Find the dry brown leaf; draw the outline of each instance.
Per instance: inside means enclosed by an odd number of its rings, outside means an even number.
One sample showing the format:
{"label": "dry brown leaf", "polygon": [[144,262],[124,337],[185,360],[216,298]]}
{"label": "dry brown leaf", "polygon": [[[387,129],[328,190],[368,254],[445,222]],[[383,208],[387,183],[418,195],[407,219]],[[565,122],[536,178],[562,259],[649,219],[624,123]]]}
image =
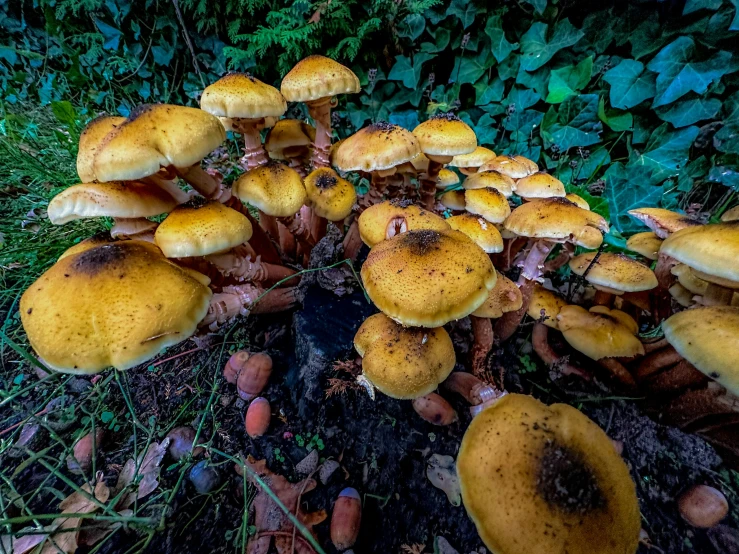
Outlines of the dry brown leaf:
{"label": "dry brown leaf", "polygon": [[[130,507],[137,499],[141,499],[157,489],[160,470],[159,465],[166,453],[171,439],[166,438],[160,443],[152,442],[146,452],[139,455],[139,460],[129,459],[123,467],[116,484],[115,491],[119,492],[133,483],[137,475],[141,477],[136,491],[122,497],[115,509],[120,510]],[[138,472],[135,470],[138,464]]]}
{"label": "dry brown leaf", "polygon": [[[123,522],[119,521],[100,521],[88,526],[83,526],[78,537],[78,541],[80,545],[93,546],[99,542],[111,533],[122,527]],[[121,516],[126,517],[134,516],[133,510],[127,509],[117,513]]]}
{"label": "dry brown leaf", "polygon": [[[254,501],[256,534],[247,545],[247,554],[267,554],[273,541],[278,554],[316,554],[314,549],[296,529],[284,512],[256,482],[248,473],[245,477],[259,489]],[[245,463],[261,478],[284,505],[315,537],[312,527],[325,520],[327,516],[324,510],[308,513],[303,512],[298,503],[301,495],[316,488],[316,481],[310,478],[291,484],[286,478],[270,471],[266,465],[266,460],[257,461],[250,455]],[[235,470],[241,475],[245,475],[242,467],[237,464]]]}
{"label": "dry brown leaf", "polygon": [[[22,554],[29,552],[44,541],[50,532],[54,530],[53,526],[49,525],[44,527],[41,533],[37,534],[26,534],[16,537],[8,535],[3,535],[0,539],[2,543],[3,553]],[[33,527],[25,527],[20,531],[24,533],[38,530]]]}
{"label": "dry brown leaf", "polygon": [[417,543],[412,545],[404,544],[401,545],[401,550],[406,554],[424,554],[425,550],[425,544]]}

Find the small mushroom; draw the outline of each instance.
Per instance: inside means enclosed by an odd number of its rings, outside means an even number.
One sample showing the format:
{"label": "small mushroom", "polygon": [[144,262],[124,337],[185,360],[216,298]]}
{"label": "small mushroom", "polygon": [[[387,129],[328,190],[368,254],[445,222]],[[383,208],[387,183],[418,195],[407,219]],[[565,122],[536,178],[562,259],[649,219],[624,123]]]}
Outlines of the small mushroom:
{"label": "small mushroom", "polygon": [[250,404],[247,410],[245,418],[245,427],[247,433],[252,439],[260,437],[265,434],[269,426],[271,418],[271,408],[269,403],[264,397],[256,397]]}
{"label": "small mushroom", "polygon": [[358,220],[358,228],[361,239],[370,248],[382,241],[408,231],[417,230],[434,230],[441,231],[450,229],[450,224],[442,217],[405,200],[388,200],[373,205],[363,211]]}
{"label": "small mushroom", "polygon": [[464,180],[463,187],[466,190],[470,190],[484,188],[493,188],[497,190],[507,198],[511,197],[515,188],[515,181],[511,178],[495,170],[489,170],[485,171],[480,171],[471,175]]}
{"label": "small mushroom", "polygon": [[678,508],[681,515],[685,521],[694,527],[703,528],[710,528],[716,526],[727,516],[729,509],[728,501],[722,492],[710,486],[701,484],[693,486],[681,494],[678,500]]}
{"label": "small mushroom", "polygon": [[344,488],[334,504],[330,525],[330,536],[333,544],[336,549],[342,551],[354,546],[358,537],[361,525],[361,500],[358,492],[353,488]]}
{"label": "small mushroom", "polygon": [[444,426],[449,425],[459,420],[457,414],[449,403],[442,397],[436,393],[431,393],[414,399],[412,403],[414,409],[422,419],[434,425]]}
{"label": "small mushroom", "polygon": [[241,372],[240,372],[236,383],[239,396],[246,401],[250,401],[257,397],[264,389],[266,386],[272,371],[273,363],[271,357],[265,353],[258,353],[252,355],[245,363]]}
{"label": "small mushroom", "polygon": [[191,454],[195,458],[199,457],[204,451],[203,447],[197,447],[193,448],[196,435],[196,430],[189,426],[182,426],[172,429],[166,436],[170,439],[168,451],[173,460],[178,461]]}
{"label": "small mushroom", "polygon": [[497,157],[494,151],[482,146],[478,146],[471,152],[466,154],[456,155],[449,163],[449,167],[456,167],[465,175],[475,175],[484,164],[491,161]]}
{"label": "small mushroom", "polygon": [[241,350],[243,351],[238,351],[231,356],[225,365],[223,373],[227,382],[231,384],[236,384],[240,373],[244,368],[246,363],[251,356],[250,352]]}
{"label": "small mushroom", "polygon": [[565,197],[566,193],[564,185],[560,180],[544,172],[540,171],[520,179],[516,182],[515,193],[524,200],[529,201],[536,199],[558,197]]}
{"label": "small mushroom", "polygon": [[595,253],[591,252],[576,256],[570,260],[569,265],[573,273],[583,277],[597,289],[594,304],[610,306],[614,295],[620,295],[651,290],[658,286],[657,278],[649,267],[625,255],[606,252]]}

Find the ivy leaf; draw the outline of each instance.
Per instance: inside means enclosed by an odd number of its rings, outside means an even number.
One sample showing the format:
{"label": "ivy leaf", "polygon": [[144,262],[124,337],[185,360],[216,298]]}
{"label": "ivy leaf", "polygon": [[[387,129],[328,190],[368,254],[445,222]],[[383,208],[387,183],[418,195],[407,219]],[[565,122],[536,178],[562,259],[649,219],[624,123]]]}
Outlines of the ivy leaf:
{"label": "ivy leaf", "polygon": [[694,12],[704,9],[708,10],[715,11],[721,6],[723,0],[687,0],[684,7],[683,11],[683,15],[687,15]]}
{"label": "ivy leaf", "polygon": [[722,112],[722,118],[724,125],[714,136],[713,141],[715,148],[721,152],[739,154],[739,92],[735,92],[734,94],[724,101]]}
{"label": "ivy leaf", "polygon": [[501,63],[497,67],[500,78],[505,81],[514,78],[520,71],[520,56],[517,54],[513,54],[508,57]]}
{"label": "ivy leaf", "polygon": [[547,94],[547,89],[550,75],[550,71],[547,67],[543,67],[533,72],[529,72],[519,69],[516,79],[516,83],[521,85],[526,88],[534,90],[540,99],[544,99]]}
{"label": "ivy leaf", "polygon": [[715,166],[711,168],[707,178],[711,181],[718,182],[739,192],[739,172],[733,168],[722,166]]}
{"label": "ivy leaf", "polygon": [[490,39],[492,43],[491,49],[496,60],[499,64],[508,57],[512,51],[518,48],[518,43],[510,43],[507,39],[503,30],[501,17],[496,15],[488,18],[484,31]]}
{"label": "ivy leaf", "polygon": [[593,151],[585,160],[578,156],[574,158],[578,163],[574,168],[569,164],[561,164],[555,176],[563,182],[568,183],[590,179],[600,168],[608,166],[611,160],[609,152],[606,148],[602,147]]}
{"label": "ivy leaf", "polygon": [[600,120],[614,131],[619,132],[631,130],[633,127],[633,117],[631,113],[627,112],[618,112],[614,110],[605,111],[605,98],[600,98],[598,109],[598,116]]}
{"label": "ivy leaf", "polygon": [[562,68],[551,71],[546,102],[554,104],[563,102],[567,98],[575,95],[587,85],[591,78],[593,63],[593,58],[589,56],[574,66],[570,65]]}
{"label": "ivy leaf", "polygon": [[109,50],[117,50],[119,46],[121,36],[123,35],[122,31],[106,23],[99,19],[95,18],[94,21],[104,39],[103,48]]}
{"label": "ivy leaf", "polygon": [[704,155],[698,158],[689,162],[683,171],[681,171],[678,177],[678,191],[684,192],[688,192],[693,188],[694,180],[697,179],[706,177],[711,167],[711,163]]}
{"label": "ivy leaf", "polygon": [[421,72],[422,64],[434,57],[429,54],[421,52],[415,55],[413,60],[405,56],[396,56],[396,62],[387,77],[390,80],[401,81],[406,88],[414,89],[417,87]]}
{"label": "ivy leaf", "polygon": [[437,53],[446,49],[450,41],[451,33],[449,30],[442,27],[436,29],[435,37],[435,43],[427,42],[423,42],[421,45],[421,52],[430,53]]}
{"label": "ivy leaf", "polygon": [[662,107],[655,110],[659,118],[665,121],[672,123],[674,127],[678,128],[687,126],[706,119],[711,119],[717,114],[721,107],[721,101],[714,98],[710,99],[704,98],[693,98],[686,100],[678,101],[668,107]]}
{"label": "ivy leaf", "polygon": [[619,17],[614,17],[610,10],[592,13],[586,16],[583,22],[582,31],[596,53],[603,53],[606,49],[613,41],[615,37],[614,28],[619,20]]}
{"label": "ivy leaf", "polygon": [[699,131],[698,127],[693,126],[670,132],[668,123],[664,123],[653,132],[642,153],[633,152],[628,166],[647,170],[660,180],[664,180],[675,174],[686,165],[690,148],[697,136]]}
{"label": "ivy leaf", "polygon": [[661,48],[667,41],[667,37],[657,15],[655,14],[646,19],[629,34],[628,40],[632,46],[632,55],[637,59],[641,58]]}
{"label": "ivy leaf", "polygon": [[472,84],[476,83],[492,65],[494,62],[483,49],[476,57],[462,56],[458,56],[455,62],[455,66],[452,72],[452,77],[449,82],[457,82],[461,84],[467,83]]}
{"label": "ivy leaf", "polygon": [[477,8],[471,0],[453,0],[446,12],[447,16],[452,15],[456,16],[461,22],[464,29],[468,28],[474,21],[477,12]]}
{"label": "ivy leaf", "polygon": [[520,43],[522,53],[521,66],[527,71],[533,71],[546,64],[559,50],[575,45],[584,34],[572,25],[567,17],[554,25],[551,37],[547,38],[548,25],[540,22],[535,22],[521,38]]}
{"label": "ivy leaf", "polygon": [[524,2],[529,4],[533,6],[537,14],[543,14],[546,8],[547,4],[547,0],[524,0]]}
{"label": "ivy leaf", "polygon": [[406,37],[415,40],[422,34],[426,26],[424,17],[419,14],[409,14],[402,21],[397,33],[399,37]]}
{"label": "ivy leaf", "polygon": [[517,111],[522,111],[536,104],[539,100],[539,96],[534,91],[514,86],[510,91],[503,103],[506,105],[514,105]]}
{"label": "ivy leaf", "polygon": [[504,82],[499,78],[495,77],[491,81],[483,80],[474,84],[476,95],[475,105],[480,106],[488,104],[492,102],[500,102],[503,97],[505,86]]}
{"label": "ivy leaf", "polygon": [[729,31],[739,31],[739,0],[730,0],[735,9],[734,17],[729,27]]}
{"label": "ivy leaf", "polygon": [[475,132],[477,139],[479,145],[489,145],[493,144],[497,135],[497,129],[494,121],[489,114],[484,114],[480,116],[476,123],[471,118],[468,112],[460,112],[459,115],[460,119],[472,127]]}
{"label": "ivy leaf", "polygon": [[600,133],[602,129],[602,124],[598,118],[598,106],[599,98],[597,94],[585,94],[574,97],[570,97],[561,104],[558,110],[553,106],[548,111],[542,123],[542,136],[545,141],[545,146],[555,144],[563,151],[572,147],[587,146],[600,142]]}
{"label": "ivy leaf", "polygon": [[610,166],[604,175],[604,179],[606,183],[604,195],[608,203],[612,227],[622,234],[631,234],[642,230],[641,225],[627,214],[629,210],[648,206],[652,207],[658,205],[662,196],[662,187],[656,185],[661,181],[655,178],[649,171],[644,171],[634,167],[627,168],[619,161]]}
{"label": "ivy leaf", "polygon": [[629,109],[652,97],[656,94],[656,75],[649,72],[644,73],[644,66],[640,61],[626,59],[622,61],[603,75],[603,79],[611,85],[610,94],[610,103],[614,108],[623,109]]}
{"label": "ivy leaf", "polygon": [[530,137],[535,129],[540,126],[543,120],[544,114],[541,112],[533,110],[526,110],[521,112],[517,111],[504,120],[504,128],[511,132],[510,138],[512,142],[521,143],[528,142]]}
{"label": "ivy leaf", "polygon": [[418,115],[418,110],[406,110],[392,113],[388,119],[389,122],[400,126],[406,129],[414,129],[420,123]]}

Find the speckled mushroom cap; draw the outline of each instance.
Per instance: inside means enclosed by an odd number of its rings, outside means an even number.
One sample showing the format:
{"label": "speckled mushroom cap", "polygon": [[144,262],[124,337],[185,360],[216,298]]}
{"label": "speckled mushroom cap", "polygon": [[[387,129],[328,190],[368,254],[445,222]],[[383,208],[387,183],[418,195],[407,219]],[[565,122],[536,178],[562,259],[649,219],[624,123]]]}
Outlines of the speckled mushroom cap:
{"label": "speckled mushroom cap", "polygon": [[658,257],[658,253],[662,243],[662,240],[652,231],[633,234],[627,241],[626,245],[629,250],[637,253],[651,260],[656,260]]}
{"label": "speckled mushroom cap", "polygon": [[589,252],[573,257],[569,263],[571,270],[576,274],[581,276],[590,268],[585,278],[589,282],[601,290],[618,295],[628,292],[636,292],[650,290],[658,286],[658,281],[653,271],[645,265],[627,256],[620,254],[605,252],[600,253],[596,261],[592,263],[597,253]]}
{"label": "speckled mushroom cap", "polygon": [[175,208],[155,230],[155,242],[167,258],[179,258],[203,256],[227,251],[246,242],[251,238],[253,230],[250,222],[245,215],[216,201],[204,202],[199,198]]}
{"label": "speckled mushroom cap", "polygon": [[287,104],[281,93],[275,88],[246,73],[234,72],[226,75],[214,83],[205,88],[200,100],[201,109],[213,115],[230,118],[258,119],[271,116],[278,117],[284,114],[287,108]]}
{"label": "speckled mushroom cap", "polygon": [[641,523],[636,491],[627,467],[604,431],[577,409],[565,404],[547,406],[528,395],[508,394],[476,416],[465,432],[456,463],[464,506],[485,545],[495,554],[550,553],[585,554],[634,554],[638,546]]}
{"label": "speckled mushroom cap", "polygon": [[518,196],[527,200],[540,198],[561,197],[566,197],[566,192],[563,183],[558,179],[544,172],[538,172],[520,179],[516,182],[515,191]]}
{"label": "speckled mushroom cap", "polygon": [[403,325],[426,327],[439,327],[450,321],[467,316],[483,303],[496,282],[496,273],[487,254],[463,233],[456,231],[417,230],[404,233],[377,244],[372,248],[361,270],[362,279],[367,292],[371,299],[383,313]]}
{"label": "speckled mushroom cap", "polygon": [[502,252],[503,248],[503,240],[496,226],[489,222],[483,217],[469,213],[453,216],[445,220],[450,227],[465,234],[488,254]]}
{"label": "speckled mushroom cap", "polygon": [[721,217],[721,222],[730,222],[739,220],[739,206],[735,206],[724,213]]}
{"label": "speckled mushroom cap", "polygon": [[509,177],[497,171],[491,170],[480,171],[467,177],[463,182],[463,187],[467,190],[486,188],[492,188],[496,189],[500,192],[507,198],[512,196],[515,186],[515,182]]}
{"label": "speckled mushroom cap", "polygon": [[305,203],[307,199],[306,189],[300,176],[294,169],[278,163],[272,162],[247,171],[236,180],[232,188],[232,193],[245,203],[249,203],[268,215],[276,217],[290,217],[295,215]]}
{"label": "speckled mushroom cap", "polygon": [[555,329],[559,329],[558,321],[557,317],[564,306],[568,306],[566,300],[559,295],[536,283],[527,311],[528,316],[535,320],[540,322],[547,326]]}
{"label": "speckled mushroom cap", "polygon": [[663,322],[662,326],[666,339],[680,355],[702,372],[718,382],[734,394],[739,394],[739,366],[736,359],[739,351],[739,308],[727,306],[713,306],[709,307],[700,307],[677,313]]}
{"label": "speckled mushroom cap", "polygon": [[105,115],[96,118],[89,122],[80,135],[78,152],[76,164],[79,177],[82,182],[91,182],[97,179],[93,167],[93,163],[95,155],[102,141],[108,134],[126,121],[126,118],[119,116],[109,116]]}
{"label": "speckled mushroom cap", "polygon": [[572,202],[582,209],[590,210],[590,205],[585,199],[578,195],[573,193],[569,193],[565,195],[565,199],[566,199]]}
{"label": "speckled mushroom cap", "polygon": [[307,102],[347,93],[356,93],[360,91],[359,79],[350,69],[331,59],[320,55],[311,55],[298,62],[283,79],[281,85],[281,93],[288,102]]}
{"label": "speckled mushroom cap", "polygon": [[22,296],[20,304],[22,322],[32,347],[50,368],[66,373],[91,374],[112,366],[118,369],[127,369],[149,360],[169,346],[185,340],[195,332],[198,324],[206,315],[212,293],[201,280],[167,260],[155,245],[140,241],[132,240],[100,245],[64,257],[42,275]]}
{"label": "speckled mushroom cap", "polygon": [[450,186],[457,184],[460,182],[459,176],[453,171],[446,168],[442,168],[439,172],[436,184],[436,189],[443,190]]}
{"label": "speckled mushroom cap", "polygon": [[511,209],[505,196],[499,190],[489,187],[488,188],[470,189],[464,191],[466,211],[480,216],[492,223],[503,223],[511,213]]}
{"label": "speckled mushroom cap", "polygon": [[739,289],[739,221],[712,225],[702,225],[685,228],[672,234],[661,244],[660,253],[671,257],[691,267],[700,278],[725,287]]}
{"label": "speckled mushroom cap", "polygon": [[478,168],[484,164],[496,158],[495,152],[483,146],[477,146],[474,151],[469,153],[455,156],[449,164],[451,167],[468,168]]}
{"label": "speckled mushroom cap", "polygon": [[354,344],[357,351],[362,358],[362,374],[381,392],[395,399],[414,399],[428,394],[437,388],[440,383],[446,379],[454,367],[456,358],[452,341],[443,327],[430,329],[414,327],[405,327],[395,322],[380,312],[371,316],[364,321],[354,338]]}
{"label": "speckled mushroom cap", "polygon": [[648,227],[661,239],[667,238],[670,234],[685,228],[691,227],[702,226],[702,223],[689,217],[689,216],[661,208],[640,208],[631,210],[627,213]]}
{"label": "speckled mushroom cap", "polygon": [[163,167],[173,166],[179,168],[186,168],[198,163],[225,140],[225,131],[219,119],[203,110],[182,106],[160,104],[145,104],[134,109],[126,120],[106,135],[94,155],[93,170],[97,181],[137,180],[153,175]]}
{"label": "speckled mushroom cap", "polygon": [[522,294],[520,290],[515,283],[499,272],[497,272],[497,279],[495,287],[490,291],[486,300],[481,306],[474,311],[471,315],[482,318],[498,318],[502,317],[504,313],[515,311],[521,308],[523,303]]}
{"label": "speckled mushroom cap", "polygon": [[525,203],[514,209],[503,225],[506,229],[520,236],[535,238],[541,238],[559,242],[569,242],[587,248],[594,249],[599,247],[603,239],[602,233],[608,232],[609,227],[605,219],[596,213],[580,208],[571,202],[563,198],[548,198]]}
{"label": "speckled mushroom cap", "polygon": [[515,156],[499,155],[494,159],[484,164],[480,167],[479,171],[495,170],[513,179],[521,179],[538,171],[538,166],[529,160],[520,156]]}
{"label": "speckled mushroom cap", "polygon": [[451,210],[464,210],[466,206],[465,191],[460,190],[445,191],[439,198],[439,202],[445,207]]}
{"label": "speckled mushroom cap", "polygon": [[406,231],[417,230],[430,230],[443,231],[451,228],[445,219],[440,216],[417,205],[413,204],[408,200],[400,200],[394,199],[375,204],[366,209],[359,217],[358,224],[360,235],[364,243],[371,247],[388,238],[388,226],[395,226],[390,235],[397,234],[396,230]]}
{"label": "speckled mushroom cap", "polygon": [[272,129],[268,132],[265,142],[265,148],[269,154],[270,158],[277,160],[282,160],[287,159],[290,155],[292,150],[307,150],[312,144],[315,139],[315,128],[312,126],[302,121],[294,119],[283,119],[278,121]]}
{"label": "speckled mushroom cap", "polygon": [[307,204],[312,207],[315,214],[330,221],[341,221],[349,215],[357,199],[356,191],[350,182],[342,178],[332,168],[319,168],[310,173],[306,178],[304,182],[307,198]]}
{"label": "speckled mushroom cap", "polygon": [[169,212],[177,205],[177,201],[163,189],[159,187],[134,181],[127,182],[95,183],[84,183],[71,186],[55,196],[49,203],[47,211],[51,223],[59,225],[78,219],[97,217],[132,218],[142,218],[154,216]]}
{"label": "speckled mushroom cap", "polygon": [[452,113],[442,113],[433,116],[420,124],[413,130],[413,134],[418,138],[422,152],[428,156],[455,156],[472,153],[477,148],[477,140],[473,129]]}
{"label": "speckled mushroom cap", "polygon": [[688,265],[678,263],[670,270],[673,275],[677,277],[679,284],[691,293],[695,295],[705,295],[709,286],[709,282],[697,277]]}
{"label": "speckled mushroom cap", "polygon": [[335,153],[334,162],[335,167],[341,171],[364,171],[369,172],[388,169],[409,161],[420,153],[419,142],[411,132],[397,125],[384,122],[377,122],[360,130],[356,133],[344,140]]}
{"label": "speckled mushroom cap", "polygon": [[594,360],[613,357],[631,357],[644,354],[644,347],[636,336],[637,328],[636,323],[626,314],[617,310],[610,310],[604,306],[596,306],[590,312],[579,306],[572,305],[561,307],[558,317],[558,327],[567,342],[574,348]]}

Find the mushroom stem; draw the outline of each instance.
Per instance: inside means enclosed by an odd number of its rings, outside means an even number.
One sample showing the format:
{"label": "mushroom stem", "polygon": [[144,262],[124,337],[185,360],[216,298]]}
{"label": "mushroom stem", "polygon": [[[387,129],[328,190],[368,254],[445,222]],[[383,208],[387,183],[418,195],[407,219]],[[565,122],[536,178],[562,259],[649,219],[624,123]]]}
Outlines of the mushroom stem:
{"label": "mushroom stem", "polygon": [[704,295],[700,298],[699,303],[706,306],[727,306],[731,304],[732,299],[734,292],[734,290],[709,282]]}
{"label": "mushroom stem", "polygon": [[625,368],[623,364],[614,358],[603,358],[597,361],[600,366],[608,370],[609,372],[620,384],[629,389],[636,389],[636,383],[630,372]]}
{"label": "mushroom stem", "polygon": [[494,329],[495,334],[503,341],[507,340],[516,332],[528,309],[535,286],[535,281],[525,281],[523,285],[518,285],[522,295],[522,306],[518,310],[510,312],[504,313],[502,317],[497,320]]}
{"label": "mushroom stem", "polygon": [[154,232],[158,224],[145,218],[114,218],[114,224],[110,231],[111,238],[124,238],[154,242]]}
{"label": "mushroom stem", "polygon": [[477,377],[484,377],[486,373],[486,367],[487,357],[492,349],[494,340],[494,332],[490,318],[477,317],[471,314],[470,318],[474,340],[471,352],[471,365],[473,375]]}
{"label": "mushroom stem", "polygon": [[450,404],[442,397],[438,394],[433,392],[429,394],[415,399],[412,402],[413,407],[417,414],[426,421],[432,424],[442,426],[449,425],[459,420],[457,414]]}
{"label": "mushroom stem", "polygon": [[168,193],[180,204],[187,202],[191,199],[191,195],[182,190],[177,184],[176,179],[171,179],[164,175],[158,173],[141,180],[142,181],[159,187]]}
{"label": "mushroom stem", "polygon": [[268,233],[273,240],[278,241],[280,236],[276,217],[269,215],[265,213],[261,210],[259,210],[259,224],[262,229],[267,233]]}
{"label": "mushroom stem", "polygon": [[292,158],[287,158],[289,167],[293,169],[304,179],[308,174],[305,168],[305,160],[301,157],[290,157]]}
{"label": "mushroom stem", "polygon": [[662,369],[678,362],[682,360],[682,356],[671,346],[659,350],[653,351],[642,359],[636,368],[635,372],[635,376],[638,381],[641,381],[656,373]]}
{"label": "mushroom stem", "polygon": [[296,256],[297,243],[294,236],[290,232],[281,222],[278,222],[279,243],[281,252],[286,258],[294,260]]}
{"label": "mushroom stem", "polygon": [[323,167],[330,167],[329,156],[332,135],[331,124],[331,97],[325,97],[316,100],[307,102],[308,110],[316,125],[316,131],[314,144],[311,161],[314,170]]}
{"label": "mushroom stem", "polygon": [[555,244],[545,240],[537,240],[532,246],[523,263],[521,273],[517,283],[520,288],[523,284],[524,280],[532,281],[537,279],[542,275],[542,271],[544,267],[545,261]]}
{"label": "mushroom stem", "polygon": [[611,293],[602,290],[596,289],[596,291],[593,300],[594,305],[610,307],[612,303],[614,295]]}
{"label": "mushroom stem", "polygon": [[517,237],[510,239],[504,239],[504,244],[505,254],[502,266],[500,271],[508,271],[513,265],[515,259],[521,250],[525,247],[528,242],[526,238]]}
{"label": "mushroom stem", "polygon": [[557,256],[550,260],[545,262],[543,270],[544,273],[552,272],[557,270],[563,266],[568,263],[571,257],[571,252],[564,248]]}
{"label": "mushroom stem", "polygon": [[267,292],[257,303],[251,310],[253,314],[273,313],[288,310],[294,307],[297,303],[297,299],[295,295],[295,287],[288,287],[273,289]]}
{"label": "mushroom stem", "polygon": [[649,378],[646,382],[647,387],[654,392],[665,393],[677,393],[689,388],[703,385],[708,381],[707,377],[686,360],[682,360],[674,366]]}
{"label": "mushroom stem", "polygon": [[501,391],[467,372],[459,371],[451,373],[447,379],[442,384],[443,387],[464,397],[467,402],[474,406],[480,405],[500,397]]}
{"label": "mushroom stem", "polygon": [[312,214],[311,225],[311,234],[316,242],[318,242],[326,235],[328,223],[328,219],[318,216],[314,210]]}
{"label": "mushroom stem", "polygon": [[206,257],[207,260],[215,265],[224,275],[234,277],[243,280],[262,282],[263,281],[280,281],[294,275],[296,272],[288,267],[262,262],[258,255],[252,262],[251,256],[243,255],[233,249],[232,251],[227,253],[211,255]]}
{"label": "mushroom stem", "polygon": [[675,279],[671,272],[673,267],[678,264],[677,260],[671,257],[661,253],[659,253],[657,263],[655,266],[654,272],[661,287],[666,290],[674,283]]}
{"label": "mushroom stem", "polygon": [[243,284],[243,285],[224,287],[222,292],[213,295],[207,314],[198,326],[202,327],[206,326],[212,331],[217,330],[219,326],[240,315],[248,315],[250,310],[256,313],[261,313],[282,311],[293,307],[296,301],[293,288],[274,289],[269,291],[265,294],[263,290],[252,284]]}
{"label": "mushroom stem", "polygon": [[549,327],[543,324],[536,322],[532,332],[532,345],[534,350],[543,362],[551,369],[555,369],[564,375],[577,375],[588,381],[593,377],[587,372],[569,363],[566,356],[561,356],[557,354],[548,342]]}
{"label": "mushroom stem", "polygon": [[426,209],[432,212],[434,208],[436,189],[436,184],[438,180],[438,175],[444,164],[430,159],[427,171],[419,176],[420,194],[421,205]]}
{"label": "mushroom stem", "polygon": [[279,221],[284,224],[288,231],[293,234],[299,245],[303,245],[304,253],[309,254],[316,242],[311,233],[310,224],[310,220],[306,221],[302,216],[302,214],[296,214],[295,216],[283,217],[278,218]]}
{"label": "mushroom stem", "polygon": [[253,234],[249,241],[250,246],[259,254],[264,262],[279,264],[281,260],[278,252],[267,233],[263,230],[244,204],[237,197],[231,197],[223,204],[240,212],[248,218],[252,226]]}
{"label": "mushroom stem", "polygon": [[203,196],[209,199],[219,199],[223,192],[223,188],[220,179],[210,174],[202,169],[198,163],[188,168],[174,168],[175,173],[189,184],[199,193]]}
{"label": "mushroom stem", "polygon": [[358,221],[355,215],[354,218],[349,225],[348,229],[344,238],[343,243],[344,254],[345,258],[354,261],[357,257],[363,243],[358,227]]}
{"label": "mushroom stem", "polygon": [[665,338],[660,339],[660,340],[643,344],[646,355],[656,351],[664,348],[670,346],[668,342]]}
{"label": "mushroom stem", "polygon": [[240,165],[246,170],[250,170],[265,164],[269,161],[268,157],[261,140],[260,131],[264,124],[264,119],[257,119],[235,118],[233,121],[233,126],[235,131],[242,134],[244,142],[244,155],[240,161]]}

